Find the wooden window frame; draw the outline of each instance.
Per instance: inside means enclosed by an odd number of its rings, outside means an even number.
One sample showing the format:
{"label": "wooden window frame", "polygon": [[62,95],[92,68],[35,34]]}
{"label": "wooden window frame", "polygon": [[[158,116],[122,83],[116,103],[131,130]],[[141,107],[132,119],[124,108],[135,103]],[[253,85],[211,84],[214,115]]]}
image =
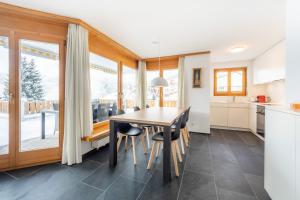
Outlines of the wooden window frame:
{"label": "wooden window frame", "polygon": [[[247,67],[239,67],[237,68],[226,68],[214,69],[214,96],[246,96],[247,94]],[[243,72],[242,83],[242,91],[240,92],[232,92],[231,89],[231,73],[237,71],[241,71]],[[226,92],[218,92],[217,89],[217,73],[220,72],[228,72],[228,87]]]}
{"label": "wooden window frame", "polygon": [[[166,70],[177,69],[178,71],[178,66],[162,66],[161,65],[160,70],[158,66],[153,66],[155,67],[150,66],[152,67],[146,67],[146,70],[149,71],[157,71],[159,72],[159,76],[163,78],[164,77],[164,73]],[[164,96],[163,89],[161,86],[159,89],[159,105],[160,107],[164,107]]]}

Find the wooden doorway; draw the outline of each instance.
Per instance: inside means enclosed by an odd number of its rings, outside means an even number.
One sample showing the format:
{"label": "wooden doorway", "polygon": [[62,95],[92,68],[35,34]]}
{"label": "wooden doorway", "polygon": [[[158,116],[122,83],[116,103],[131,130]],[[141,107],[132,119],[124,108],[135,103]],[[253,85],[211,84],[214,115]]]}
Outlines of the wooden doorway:
{"label": "wooden doorway", "polygon": [[64,71],[65,53],[64,40],[60,38],[48,36],[43,36],[33,33],[29,33],[9,31],[8,32],[2,31],[0,37],[5,44],[1,46],[1,39],[0,46],[3,52],[7,52],[9,58],[7,65],[1,65],[0,73],[5,74],[7,81],[1,83],[0,92],[1,100],[7,108],[0,110],[1,114],[6,119],[1,122],[7,127],[0,130],[1,136],[4,140],[0,145],[0,161],[0,169],[10,169],[52,162],[61,160],[62,145],[63,137],[64,81]]}

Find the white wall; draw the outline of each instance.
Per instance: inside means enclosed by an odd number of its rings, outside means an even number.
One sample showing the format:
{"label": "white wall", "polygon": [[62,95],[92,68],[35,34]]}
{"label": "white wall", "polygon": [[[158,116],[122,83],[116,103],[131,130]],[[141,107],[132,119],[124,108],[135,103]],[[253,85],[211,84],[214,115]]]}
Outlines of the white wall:
{"label": "white wall", "polygon": [[[210,133],[210,74],[210,55],[198,55],[194,56],[189,56],[185,57],[185,63],[184,61],[185,69],[185,104],[191,106],[191,111],[189,123],[189,127],[190,131],[204,133]],[[192,82],[193,68],[202,68],[201,74],[202,83],[201,81],[202,88],[192,88]]]}
{"label": "white wall", "polygon": [[245,97],[236,97],[236,101],[248,101],[251,96],[256,97],[254,96],[261,95],[267,95],[267,89],[266,85],[253,85],[253,78],[252,61],[250,60],[247,60],[243,61],[234,61],[230,62],[212,63],[212,65],[210,74],[211,80],[210,78],[211,88],[211,101],[232,101],[232,97],[215,97],[213,92],[214,88],[214,69],[219,68],[230,68],[243,67],[247,67],[247,96]]}
{"label": "white wall", "polygon": [[285,80],[277,80],[279,81],[275,81],[268,84],[266,84],[267,90],[267,97],[268,95],[271,99],[271,102],[274,103],[282,105],[284,105],[286,104],[286,100],[285,89],[286,91],[285,84]]}
{"label": "white wall", "polygon": [[299,90],[300,84],[300,19],[299,15],[300,11],[300,0],[287,0],[287,29],[286,33],[287,45],[287,55],[286,78],[286,89],[287,103],[300,102],[300,88]]}

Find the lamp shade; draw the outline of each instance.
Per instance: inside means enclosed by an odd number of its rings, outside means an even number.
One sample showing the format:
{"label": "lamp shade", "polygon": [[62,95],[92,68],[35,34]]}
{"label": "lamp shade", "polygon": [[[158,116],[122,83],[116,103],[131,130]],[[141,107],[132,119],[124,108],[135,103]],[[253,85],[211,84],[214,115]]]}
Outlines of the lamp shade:
{"label": "lamp shade", "polygon": [[156,77],[158,78],[154,78],[151,82],[151,86],[154,87],[167,87],[168,85],[168,84],[167,80],[161,77]]}

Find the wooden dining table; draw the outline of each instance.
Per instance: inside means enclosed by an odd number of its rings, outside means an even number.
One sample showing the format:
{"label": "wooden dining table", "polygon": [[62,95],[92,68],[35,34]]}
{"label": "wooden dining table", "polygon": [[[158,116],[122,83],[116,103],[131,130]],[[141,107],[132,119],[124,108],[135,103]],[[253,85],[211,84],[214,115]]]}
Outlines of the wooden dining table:
{"label": "wooden dining table", "polygon": [[187,110],[187,108],[178,108],[162,107],[154,108],[142,109],[138,111],[110,117],[110,132],[109,157],[110,167],[115,167],[117,164],[117,135],[118,123],[124,122],[137,124],[144,125],[150,125],[159,126],[163,127],[164,132],[163,137],[164,137],[163,146],[163,181],[167,182],[171,181],[171,127],[179,116]]}

